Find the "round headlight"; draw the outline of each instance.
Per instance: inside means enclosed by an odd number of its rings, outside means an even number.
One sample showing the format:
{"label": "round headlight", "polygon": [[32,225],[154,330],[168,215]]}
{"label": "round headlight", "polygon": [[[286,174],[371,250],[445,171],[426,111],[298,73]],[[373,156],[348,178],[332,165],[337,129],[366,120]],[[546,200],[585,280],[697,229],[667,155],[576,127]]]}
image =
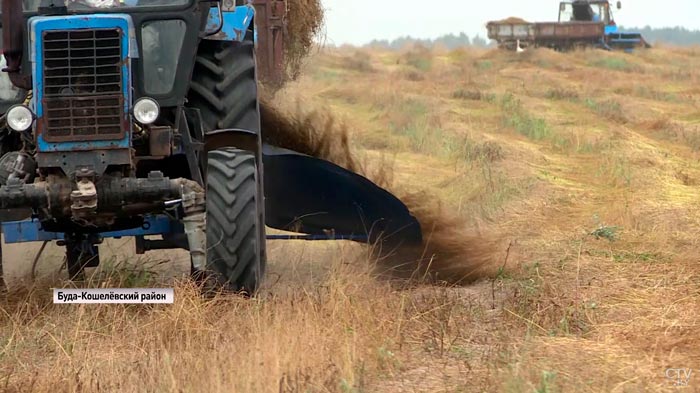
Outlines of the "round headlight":
{"label": "round headlight", "polygon": [[30,129],[33,123],[34,119],[34,115],[31,110],[27,107],[23,105],[15,105],[9,109],[6,115],[6,120],[8,125],[12,130],[20,132],[26,131]]}
{"label": "round headlight", "polygon": [[157,102],[150,98],[140,98],[134,105],[134,116],[139,123],[146,125],[150,125],[156,121],[160,113],[160,108]]}

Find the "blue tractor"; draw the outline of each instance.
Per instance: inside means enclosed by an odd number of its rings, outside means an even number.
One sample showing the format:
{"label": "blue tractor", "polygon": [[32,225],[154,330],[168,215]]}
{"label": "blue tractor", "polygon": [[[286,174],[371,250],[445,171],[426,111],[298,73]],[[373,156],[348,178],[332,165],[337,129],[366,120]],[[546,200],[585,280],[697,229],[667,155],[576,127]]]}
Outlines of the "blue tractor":
{"label": "blue tractor", "polygon": [[[599,43],[604,49],[630,50],[637,48],[651,48],[650,44],[637,32],[627,32],[620,30],[615,21],[612,8],[608,0],[575,0],[561,2],[560,7],[559,22],[600,23],[604,25],[604,34]],[[622,7],[622,4],[619,0],[615,6],[619,11]]]}
{"label": "blue tractor", "polygon": [[[240,0],[2,0],[3,68],[0,78],[0,216],[5,243],[56,241],[65,247],[67,269],[71,279],[82,279],[84,268],[99,265],[99,245],[104,238],[136,237],[136,253],[173,248],[189,249],[193,277],[227,290],[252,294],[258,288],[266,265],[266,239],[345,239],[364,242],[420,243],[421,227],[402,202],[365,178],[333,164],[279,147],[266,145],[261,123],[256,66],[256,13],[253,4]],[[297,233],[267,236],[265,226]]]}
{"label": "blue tractor", "polygon": [[[579,48],[598,48],[608,50],[621,50],[630,51],[636,48],[651,48],[639,32],[622,32],[615,22],[611,5],[608,0],[569,0],[560,2],[558,22],[540,22],[530,23],[517,18],[489,22],[487,26],[489,38],[496,41],[501,49],[521,51],[530,47],[543,47],[561,51],[567,51]],[[617,9],[621,8],[621,2],[617,2]]]}

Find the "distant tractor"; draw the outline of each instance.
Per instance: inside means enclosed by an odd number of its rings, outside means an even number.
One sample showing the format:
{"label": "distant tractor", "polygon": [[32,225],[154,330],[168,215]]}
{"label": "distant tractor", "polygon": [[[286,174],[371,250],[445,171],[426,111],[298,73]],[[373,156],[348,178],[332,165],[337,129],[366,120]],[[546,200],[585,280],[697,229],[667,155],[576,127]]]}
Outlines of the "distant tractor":
{"label": "distant tractor", "polygon": [[[639,33],[620,31],[614,19],[611,4],[606,0],[574,0],[561,2],[559,8],[559,17],[558,22],[541,22],[531,23],[515,18],[489,22],[487,26],[489,39],[496,40],[500,48],[514,51],[525,49],[529,47],[544,47],[564,51],[580,48],[599,48],[609,50],[632,50],[636,48],[649,48],[650,46]],[[621,2],[617,2],[617,8],[621,10]]]}
{"label": "distant tractor", "polygon": [[[251,294],[258,289],[266,264],[266,239],[344,239],[363,242],[421,242],[421,227],[402,202],[365,178],[328,162],[263,143],[257,81],[261,74],[273,80],[282,67],[285,1],[271,0],[2,0],[3,67],[0,78],[0,217],[4,243],[55,242],[64,246],[69,278],[82,279],[84,268],[100,264],[98,245],[106,238],[135,237],[136,253],[177,248],[189,250],[193,277],[215,287]],[[294,233],[266,235],[265,226]],[[2,281],[2,260],[0,251],[0,285]]]}

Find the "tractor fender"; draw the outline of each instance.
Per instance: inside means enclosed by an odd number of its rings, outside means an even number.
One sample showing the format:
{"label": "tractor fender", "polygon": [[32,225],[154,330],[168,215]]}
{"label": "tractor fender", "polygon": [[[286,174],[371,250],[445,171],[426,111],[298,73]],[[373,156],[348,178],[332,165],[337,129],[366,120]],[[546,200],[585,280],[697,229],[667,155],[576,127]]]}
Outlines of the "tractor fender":
{"label": "tractor fender", "polygon": [[261,144],[259,134],[253,131],[242,129],[218,129],[220,130],[205,131],[205,150],[210,151],[226,147],[236,147],[236,148],[253,152],[257,155],[261,152],[260,146]]}
{"label": "tractor fender", "polygon": [[245,39],[246,33],[249,29],[253,21],[255,14],[255,8],[250,4],[237,6],[232,9],[218,6],[210,8],[207,22],[205,39],[209,40],[228,41],[236,41],[241,42]]}

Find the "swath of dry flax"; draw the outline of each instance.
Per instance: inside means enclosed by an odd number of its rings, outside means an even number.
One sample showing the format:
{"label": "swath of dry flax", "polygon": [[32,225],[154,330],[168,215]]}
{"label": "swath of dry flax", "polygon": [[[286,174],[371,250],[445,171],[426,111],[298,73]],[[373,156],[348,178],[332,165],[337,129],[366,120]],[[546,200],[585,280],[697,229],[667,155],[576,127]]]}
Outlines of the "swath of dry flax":
{"label": "swath of dry flax", "polygon": [[401,277],[452,283],[462,283],[493,275],[499,263],[504,263],[505,249],[503,241],[493,234],[479,233],[469,227],[466,221],[440,204],[438,199],[428,193],[411,191],[391,181],[384,165],[380,171],[372,171],[361,165],[351,151],[350,140],[345,124],[339,122],[328,112],[311,111],[306,113],[299,107],[294,111],[283,111],[268,102],[261,102],[261,119],[264,138],[267,143],[326,160],[362,175],[392,192],[403,201],[420,223],[423,233],[422,245],[393,248],[378,247],[378,267],[381,273],[387,273]]}

